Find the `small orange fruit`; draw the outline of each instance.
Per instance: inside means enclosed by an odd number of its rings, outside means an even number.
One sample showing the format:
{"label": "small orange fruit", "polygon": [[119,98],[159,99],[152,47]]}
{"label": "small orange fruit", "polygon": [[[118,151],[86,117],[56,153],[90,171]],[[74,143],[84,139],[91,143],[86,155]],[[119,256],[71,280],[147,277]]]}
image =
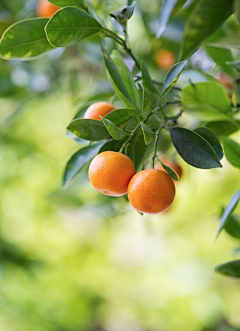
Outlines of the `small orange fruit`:
{"label": "small orange fruit", "polygon": [[163,211],[170,207],[174,199],[175,195],[175,186],[170,176],[165,172],[160,170],[154,169],[146,169],[148,170],[143,170],[134,175],[130,181],[128,187],[128,197],[130,202],[134,208],[143,213],[151,214],[155,214]]}
{"label": "small orange fruit", "polygon": [[130,180],[133,176],[135,172],[134,166],[132,160],[127,156],[119,152],[106,151],[97,155],[92,161],[89,168],[89,177],[90,181],[95,188],[102,193],[106,195],[113,196],[121,196],[126,194],[128,185]]}
{"label": "small orange fruit", "polygon": [[[180,165],[171,159],[164,157],[160,160],[163,162],[163,163],[173,169],[178,175],[180,179],[182,175],[182,169]],[[161,162],[157,162],[156,166],[154,167],[157,169],[165,171],[161,164],[159,163]]]}
{"label": "small orange fruit", "polygon": [[176,61],[176,57],[174,53],[169,50],[165,49],[160,49],[155,55],[155,61],[159,68],[164,70],[167,71],[174,65]]}
{"label": "small orange fruit", "polygon": [[98,102],[94,103],[88,107],[85,113],[84,118],[90,119],[101,120],[101,117],[103,117],[107,115],[110,112],[116,108],[110,103],[106,102],[101,101],[103,102]]}
{"label": "small orange fruit", "polygon": [[49,18],[54,15],[53,14],[61,8],[51,3],[46,0],[39,0],[38,4],[37,5],[36,12],[38,17],[44,17]]}

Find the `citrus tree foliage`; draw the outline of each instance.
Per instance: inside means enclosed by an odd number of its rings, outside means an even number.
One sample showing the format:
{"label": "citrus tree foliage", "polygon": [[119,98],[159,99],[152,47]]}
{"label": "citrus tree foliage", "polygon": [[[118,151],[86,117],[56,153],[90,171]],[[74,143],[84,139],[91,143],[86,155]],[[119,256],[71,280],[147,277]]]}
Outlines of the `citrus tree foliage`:
{"label": "citrus tree foliage", "polygon": [[[82,107],[67,126],[67,130],[73,135],[75,140],[85,144],[67,162],[63,178],[63,184],[65,188],[76,179],[76,175],[86,170],[90,162],[97,153],[109,150],[123,152],[131,158],[137,171],[142,170],[150,159],[153,168],[156,162],[160,161],[169,175],[175,180],[179,179],[175,171],[163,163],[158,153],[166,152],[166,148],[162,146],[161,141],[167,138],[170,143],[168,148],[174,148],[183,160],[191,166],[202,169],[221,168],[224,153],[230,164],[234,167],[240,168],[240,147],[239,142],[227,137],[240,129],[239,110],[239,84],[235,84],[235,90],[230,99],[227,89],[209,77],[199,83],[190,81],[183,87],[178,85],[179,78],[189,65],[189,57],[201,46],[219,67],[230,74],[232,78],[237,80],[240,70],[240,61],[234,59],[230,48],[239,49],[240,31],[239,25],[240,9],[239,0],[194,0],[189,2],[182,0],[164,0],[159,11],[155,34],[157,39],[161,38],[168,26],[177,14],[186,18],[181,45],[178,56],[180,61],[174,64],[166,74],[164,80],[154,80],[146,58],[142,53],[140,57],[132,51],[128,34],[128,22],[140,5],[130,1],[117,11],[109,13],[109,23],[100,18],[89,0],[51,0],[50,2],[61,7],[50,19],[42,18],[32,18],[17,22],[6,29],[2,36],[0,44],[0,56],[4,59],[32,60],[57,47],[70,47],[82,42],[87,38],[94,37],[99,44],[108,79],[112,87],[111,100],[117,100],[121,106],[100,120],[87,119],[83,118],[87,104]],[[222,213],[218,234],[224,229],[232,236],[240,238],[240,224],[234,212],[240,198],[239,190],[232,197]],[[240,278],[240,261],[233,261],[215,268],[218,272]],[[132,70],[126,64],[125,59],[132,60]],[[184,114],[190,115],[191,120],[184,121]],[[235,35],[229,38],[229,31],[235,31]],[[109,29],[110,16],[113,24]]]}

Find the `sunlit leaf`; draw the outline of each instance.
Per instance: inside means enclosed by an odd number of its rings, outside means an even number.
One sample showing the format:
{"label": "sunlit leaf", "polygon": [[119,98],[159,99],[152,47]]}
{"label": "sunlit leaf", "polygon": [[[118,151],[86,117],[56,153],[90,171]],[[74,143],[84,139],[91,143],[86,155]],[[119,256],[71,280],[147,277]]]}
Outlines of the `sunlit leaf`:
{"label": "sunlit leaf", "polygon": [[45,33],[44,28],[48,21],[48,19],[44,18],[33,18],[18,22],[12,25],[4,32],[0,41],[0,56],[5,59],[10,59],[29,60],[34,59],[39,56],[50,50],[55,49],[49,43],[46,37]]}
{"label": "sunlit leaf", "polygon": [[135,108],[121,108],[110,112],[110,113],[105,116],[105,118],[109,120],[115,124],[117,126],[121,125],[121,124],[125,123],[132,118],[140,116],[140,112]]}
{"label": "sunlit leaf", "polygon": [[109,134],[103,123],[101,121],[90,119],[77,119],[72,122],[71,122],[67,128],[70,131],[78,137],[87,140],[93,141],[97,141],[108,138]]}
{"label": "sunlit leaf", "polygon": [[154,133],[145,123],[141,122],[141,127],[143,132],[145,144],[148,145],[150,144],[154,137]]}
{"label": "sunlit leaf", "polygon": [[86,7],[85,1],[83,0],[47,0],[50,2],[60,7],[72,6],[82,8],[80,9],[85,9]]}
{"label": "sunlit leaf", "polygon": [[219,161],[216,153],[210,144],[203,138],[198,134],[190,130],[184,128],[178,127],[170,129],[171,138],[174,146],[181,157],[189,164],[197,168],[207,169],[219,167],[223,167]]}
{"label": "sunlit leaf", "polygon": [[185,27],[183,39],[181,48],[182,48],[181,60],[183,60],[190,56],[197,50],[204,40],[208,37],[232,14],[233,0],[200,0],[198,4],[194,8],[194,9],[188,19]]}
{"label": "sunlit leaf", "polygon": [[237,205],[240,199],[240,190],[238,190],[232,197],[230,201],[224,210],[220,220],[220,222],[217,233],[217,237],[218,237],[220,233],[225,227],[230,219],[230,217]]}
{"label": "sunlit leaf", "polygon": [[162,4],[160,14],[158,20],[158,27],[156,35],[156,38],[159,39],[165,30],[174,8],[177,2],[177,0],[164,0]]}
{"label": "sunlit leaf", "polygon": [[176,63],[170,70],[167,75],[164,82],[161,94],[161,97],[163,97],[167,94],[169,93],[176,83],[180,75],[184,68],[187,63],[188,62],[184,61],[182,62]]}
{"label": "sunlit leaf", "polygon": [[115,140],[119,140],[126,136],[126,133],[124,132],[113,123],[109,120],[103,117],[101,119],[106,128],[109,133]]}
{"label": "sunlit leaf", "polygon": [[235,167],[240,168],[240,144],[233,140],[227,137],[223,137],[223,143],[225,155],[230,164]]}
{"label": "sunlit leaf", "polygon": [[73,7],[65,7],[56,12],[51,18],[47,24],[45,28],[48,40],[53,46],[60,47],[68,47],[74,45],[78,43],[83,39],[87,37],[100,31],[102,27],[99,22],[83,10]]}
{"label": "sunlit leaf", "polygon": [[146,118],[149,114],[150,116],[151,110],[151,100],[149,95],[147,91],[143,88],[141,84],[138,84],[139,88],[141,92],[142,97],[141,106],[141,110],[143,118]]}

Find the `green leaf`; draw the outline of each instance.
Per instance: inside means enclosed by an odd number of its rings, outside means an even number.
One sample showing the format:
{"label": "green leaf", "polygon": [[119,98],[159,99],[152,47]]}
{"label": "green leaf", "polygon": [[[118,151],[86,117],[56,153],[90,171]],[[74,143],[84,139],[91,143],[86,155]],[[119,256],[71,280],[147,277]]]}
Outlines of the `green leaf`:
{"label": "green leaf", "polygon": [[126,133],[124,132],[120,129],[113,123],[109,120],[103,117],[101,119],[106,128],[109,133],[115,140],[119,140],[126,136]]}
{"label": "green leaf", "polygon": [[49,43],[46,37],[44,28],[49,19],[43,18],[33,18],[18,22],[12,25],[4,32],[0,41],[0,56],[5,59],[9,59],[28,60],[34,59],[48,51],[52,50],[53,48]]}
{"label": "green leaf", "polygon": [[161,95],[162,98],[170,92],[176,83],[180,75],[184,68],[187,63],[188,62],[184,61],[182,62],[176,63],[170,70],[167,75],[164,82],[162,90]]}
{"label": "green leaf", "polygon": [[230,201],[224,210],[220,220],[220,222],[216,237],[218,237],[220,233],[225,227],[230,219],[231,215],[236,207],[240,199],[240,190],[238,190],[232,197]]}
{"label": "green leaf", "polygon": [[240,220],[237,216],[233,215],[232,214],[229,218],[229,220],[226,225],[225,227],[225,231],[230,235],[235,238],[236,238],[240,239]]}
{"label": "green leaf", "polygon": [[177,0],[164,0],[162,5],[161,8],[160,14],[158,20],[158,27],[156,35],[156,38],[159,39],[165,30],[166,28],[172,13],[177,3]]}
{"label": "green leaf", "polygon": [[215,151],[217,155],[219,160],[221,160],[223,157],[223,150],[221,145],[218,139],[214,133],[209,129],[205,127],[198,127],[200,128],[196,128],[194,131],[204,138],[212,147]]}
{"label": "green leaf", "polygon": [[224,275],[233,277],[240,278],[240,260],[236,260],[234,261],[228,262],[224,264],[217,266],[215,269],[216,272]]}
{"label": "green leaf", "polygon": [[87,37],[100,31],[102,27],[99,22],[83,10],[73,7],[65,7],[56,12],[52,17],[47,24],[45,28],[48,40],[53,46],[60,47],[68,47],[74,45],[78,43],[83,39]]}
{"label": "green leaf", "polygon": [[63,186],[66,187],[69,185],[72,180],[83,168],[98,152],[103,143],[99,143],[92,145],[82,148],[79,150],[74,154],[72,156],[67,163],[64,173],[63,178]]}
{"label": "green leaf", "polygon": [[148,145],[150,144],[154,137],[154,133],[147,125],[142,122],[140,122],[141,124],[141,126],[144,137],[145,144]]}
{"label": "green leaf", "polygon": [[140,97],[139,92],[134,81],[133,76],[129,69],[128,68],[119,52],[117,50],[113,50],[111,54],[111,57],[117,69],[120,74],[122,79],[129,94],[131,98],[137,106],[139,109],[140,107]]}
{"label": "green leaf", "polygon": [[99,153],[101,153],[105,151],[119,151],[123,143],[123,141],[122,140],[118,140],[118,141],[113,139],[109,141],[108,141],[100,148]]}
{"label": "green leaf", "polygon": [[240,0],[234,0],[234,10],[238,23],[240,23]]}
{"label": "green leaf", "polygon": [[60,7],[72,6],[82,8],[80,9],[85,9],[86,7],[85,1],[83,0],[47,0],[50,2]]}
{"label": "green leaf", "polygon": [[205,45],[205,49],[207,53],[208,53],[215,63],[219,65],[224,71],[231,75],[233,74],[233,71],[226,62],[229,61],[233,61],[233,57],[232,52],[230,49],[220,48],[213,47],[208,45]]}
{"label": "green leaf", "polygon": [[121,125],[121,124],[125,123],[132,118],[139,116],[140,116],[140,112],[136,109],[132,108],[121,108],[110,112],[110,113],[105,116],[105,118],[109,120],[115,124],[117,126]]}
{"label": "green leaf", "polygon": [[159,97],[159,93],[154,84],[152,81],[151,77],[149,73],[146,65],[145,62],[142,62],[142,78],[144,87],[147,91],[148,92],[150,97],[154,104],[155,103],[158,101]]}
{"label": "green leaf", "polygon": [[230,164],[235,167],[240,168],[240,144],[239,144],[235,141],[227,137],[223,137],[223,143],[225,155]]}
{"label": "green leaf", "polygon": [[236,121],[236,123],[234,123],[227,121],[209,121],[211,122],[207,122],[204,126],[209,128],[211,130],[218,136],[227,136],[232,134],[240,129],[240,121]]}
{"label": "green leaf", "polygon": [[170,133],[173,144],[180,156],[189,164],[197,168],[207,169],[219,167],[223,167],[222,166],[218,159],[217,155],[211,145],[203,138],[198,134],[190,130],[184,128],[178,127],[170,129]]}
{"label": "green leaf", "polygon": [[228,113],[231,109],[231,102],[226,92],[225,88],[221,85],[217,83],[208,81],[210,82],[205,82],[193,84],[186,86],[182,91],[182,96],[181,100],[184,108],[186,110],[195,117],[202,120],[206,120],[223,119],[235,122],[232,118]]}
{"label": "green leaf", "polygon": [[77,119],[73,121],[72,121],[67,128],[70,131],[78,137],[87,140],[93,141],[97,141],[108,138],[109,134],[104,125],[101,121],[90,119]]}
{"label": "green leaf", "polygon": [[151,111],[151,100],[149,95],[147,91],[143,88],[141,84],[138,84],[139,88],[141,92],[142,97],[141,106],[141,110],[143,118],[145,118],[150,115]]}
{"label": "green leaf", "polygon": [[228,61],[227,64],[234,68],[237,72],[240,72],[240,61]]}
{"label": "green leaf", "polygon": [[187,21],[184,32],[182,45],[181,46],[181,60],[183,60],[190,56],[199,48],[203,41],[213,33],[219,27],[223,24],[223,23],[232,13],[233,0],[200,0],[198,4],[194,8],[192,12]]}
{"label": "green leaf", "polygon": [[131,158],[134,164],[134,165],[136,172],[142,170],[142,167],[147,154],[149,149],[151,145],[147,145],[145,144],[143,134],[141,130],[136,134],[133,137],[130,141],[125,151],[126,152],[125,154]]}
{"label": "green leaf", "polygon": [[171,177],[176,181],[179,181],[179,177],[177,173],[176,174],[175,170],[170,167],[166,165],[159,159],[158,160],[161,164],[164,169],[169,175]]}
{"label": "green leaf", "polygon": [[120,91],[129,102],[135,106],[135,105],[129,94],[121,76],[118,70],[108,52],[102,44],[101,43],[101,48],[104,61],[108,71],[111,77],[119,91]]}

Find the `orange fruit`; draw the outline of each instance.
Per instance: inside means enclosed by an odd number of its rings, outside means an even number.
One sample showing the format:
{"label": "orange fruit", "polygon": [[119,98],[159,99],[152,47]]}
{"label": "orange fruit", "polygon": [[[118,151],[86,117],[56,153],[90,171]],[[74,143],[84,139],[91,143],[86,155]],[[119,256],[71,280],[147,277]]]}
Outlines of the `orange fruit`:
{"label": "orange fruit", "polygon": [[160,49],[155,55],[155,61],[159,68],[160,68],[166,71],[170,69],[174,65],[176,61],[176,57],[174,53],[169,50],[165,49]]}
{"label": "orange fruit", "polygon": [[220,73],[219,79],[218,79],[220,83],[228,89],[233,89],[233,83],[232,79],[228,74],[224,73]]}
{"label": "orange fruit", "polygon": [[[163,163],[173,169],[178,175],[180,179],[182,175],[182,169],[180,165],[171,159],[164,157],[160,160],[163,162]],[[157,169],[165,171],[161,164],[159,163],[161,162],[157,162],[156,166],[154,167]]]}
{"label": "orange fruit", "polygon": [[130,181],[128,187],[128,197],[130,202],[134,208],[143,213],[151,214],[155,214],[163,211],[170,207],[174,199],[175,195],[175,186],[170,176],[165,172],[160,170],[154,169],[146,169],[148,170],[143,170],[134,175]]}
{"label": "orange fruit", "polygon": [[110,103],[101,101],[102,102],[98,102],[94,103],[88,107],[85,113],[84,118],[90,119],[101,120],[101,117],[103,117],[107,115],[110,112],[116,108]]}
{"label": "orange fruit", "polygon": [[40,0],[37,5],[36,12],[38,17],[44,17],[49,18],[54,15],[53,14],[61,8],[51,3],[46,0]]}
{"label": "orange fruit", "polygon": [[121,196],[126,194],[128,185],[130,180],[135,173],[134,165],[131,159],[127,156],[119,152],[106,151],[97,155],[92,161],[89,168],[89,177],[90,181],[95,188],[102,193],[106,195],[113,196]]}

